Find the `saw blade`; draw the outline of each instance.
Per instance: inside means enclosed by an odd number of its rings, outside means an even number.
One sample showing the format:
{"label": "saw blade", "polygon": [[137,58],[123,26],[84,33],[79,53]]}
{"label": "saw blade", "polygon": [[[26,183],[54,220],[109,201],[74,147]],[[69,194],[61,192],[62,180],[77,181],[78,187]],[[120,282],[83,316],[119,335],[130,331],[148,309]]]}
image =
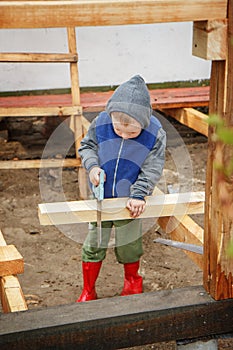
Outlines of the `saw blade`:
{"label": "saw blade", "polygon": [[100,247],[102,242],[102,223],[101,219],[102,205],[102,201],[97,200],[97,246]]}
{"label": "saw blade", "polygon": [[155,243],[159,243],[176,248],[186,250],[199,254],[203,254],[203,246],[195,245],[196,244],[191,244],[183,242],[175,241],[168,239],[158,238],[154,240]]}
{"label": "saw blade", "polygon": [[99,182],[98,186],[92,186],[93,192],[94,195],[97,201],[97,246],[100,247],[102,242],[102,226],[101,222],[102,218],[101,219],[102,209],[102,202],[104,198],[104,178],[105,174],[103,169],[102,168],[99,174]]}

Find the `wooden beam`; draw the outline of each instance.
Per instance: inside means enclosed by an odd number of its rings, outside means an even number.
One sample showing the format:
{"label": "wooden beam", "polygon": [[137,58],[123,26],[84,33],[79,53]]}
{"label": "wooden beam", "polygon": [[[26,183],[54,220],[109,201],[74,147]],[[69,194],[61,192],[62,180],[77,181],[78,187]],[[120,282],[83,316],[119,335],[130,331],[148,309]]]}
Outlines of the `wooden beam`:
{"label": "wooden beam", "polygon": [[[192,193],[167,194],[147,197],[146,200],[147,204],[144,213],[139,217],[144,218],[178,215],[204,213],[204,192],[190,192]],[[41,225],[54,225],[75,223],[97,221],[97,205],[96,200],[84,200],[82,201],[47,203],[39,204],[39,210],[38,212]],[[130,214],[126,206],[127,198],[115,198],[113,199],[104,199],[102,202],[102,221],[114,220],[131,219]]]}
{"label": "wooden beam", "polygon": [[217,19],[217,20],[195,22],[193,29],[193,36],[192,55],[209,60],[225,60],[227,56],[227,24],[228,22],[226,18],[221,20]]}
{"label": "wooden beam", "polygon": [[80,106],[55,106],[53,107],[49,106],[45,107],[41,107],[37,106],[39,107],[0,107],[0,117],[28,117],[37,116],[44,117],[65,116],[70,116],[73,114],[77,115],[81,115],[82,113],[82,107]]}
{"label": "wooden beam", "polygon": [[90,122],[83,116],[81,118],[83,130],[84,135],[86,134],[90,126]]}
{"label": "wooden beam", "polygon": [[46,0],[42,1],[0,1],[0,28],[46,28],[50,27],[91,26],[121,25],[130,24],[142,24],[168,22],[199,21],[220,18],[226,18],[227,4],[227,0],[169,0],[165,2],[162,0],[112,0],[108,1],[98,0],[89,0],[55,1],[57,0],[50,1]]}
{"label": "wooden beam", "polygon": [[14,245],[7,245],[5,246],[0,246],[0,277],[12,275],[20,274],[24,272],[24,263],[23,258]]}
{"label": "wooden beam", "polygon": [[163,112],[172,117],[181,123],[204,135],[208,137],[208,125],[207,123],[208,115],[204,114],[193,108],[177,108],[175,109],[167,109],[163,111]]}
{"label": "wooden beam", "polygon": [[7,276],[0,278],[0,290],[1,300],[2,306],[4,313],[13,312],[24,311],[28,309],[23,293],[21,286],[17,277],[12,275],[13,276]]}
{"label": "wooden beam", "polygon": [[[233,298],[233,259],[229,255],[228,250],[233,241],[233,176],[232,171],[228,174],[223,171],[231,162],[233,155],[233,147],[229,144],[225,144],[219,140],[216,143],[213,137],[215,131],[212,126],[209,131],[210,136],[209,139],[206,190],[205,231],[205,237],[204,248],[206,252],[204,262],[204,284],[206,288],[216,300],[227,298]],[[222,119],[228,128],[233,128],[233,103],[232,99],[233,93],[233,47],[232,43],[233,33],[233,0],[229,0],[228,12],[229,16],[228,23],[228,53],[227,62],[223,61],[216,61],[212,63],[210,98],[210,114],[216,114]]]}
{"label": "wooden beam", "polygon": [[[180,216],[160,217],[157,219],[157,222],[164,232],[169,235],[170,238],[181,242],[203,246],[203,240],[204,230],[187,215]],[[184,250],[184,253],[196,264],[203,270],[203,256],[195,253]],[[153,194],[156,195],[161,195],[162,191],[155,187]]]}
{"label": "wooden beam", "polygon": [[[74,135],[75,150],[77,159],[81,160],[78,150],[80,146],[80,143],[84,136],[84,129],[82,123],[83,119],[86,119],[81,115],[77,115],[73,114],[75,115],[71,115],[69,126],[72,131],[73,131]],[[71,89],[72,105],[80,105],[80,88],[78,67],[77,63],[71,63],[70,66]],[[79,192],[78,194],[80,199],[88,199],[88,182],[85,169],[79,166],[78,173]],[[70,54],[74,54],[77,52],[76,33],[76,27],[68,27],[67,30],[68,42],[69,50]]]}
{"label": "wooden beam", "polygon": [[[27,306],[21,287],[19,282],[17,276],[6,276],[4,277],[0,277],[0,293],[2,308],[4,313],[20,311],[27,310]],[[6,246],[6,242],[0,229],[0,247],[4,247]]]}
{"label": "wooden beam", "polygon": [[0,246],[6,246],[7,245],[2,233],[0,229]]}
{"label": "wooden beam", "polygon": [[192,51],[193,55],[208,60],[216,61],[219,60],[225,60],[227,56],[227,23],[228,23],[227,19],[218,19],[216,20],[195,22],[193,26],[193,40]]}
{"label": "wooden beam", "polygon": [[65,305],[32,310],[23,313],[2,315],[0,319],[0,344],[1,350],[16,349],[25,350],[30,348],[35,350],[48,349],[109,350],[149,344],[157,342],[171,341],[185,339],[193,339],[210,336],[215,336],[233,332],[233,300],[227,300],[215,302],[202,287],[198,286],[171,290],[159,291],[123,297],[106,298],[84,303],[74,303],[70,305]]}
{"label": "wooden beam", "polygon": [[15,63],[19,62],[22,63],[22,62],[29,63],[60,63],[64,62],[68,63],[73,62],[77,62],[78,60],[78,55],[76,54],[71,54],[65,53],[61,54],[37,53],[0,53],[0,62],[10,63],[14,62]]}
{"label": "wooden beam", "polygon": [[[158,218],[158,223],[165,233],[169,234],[171,239],[186,243],[199,245],[202,246],[203,244],[203,240],[204,230],[187,215],[180,217],[175,216],[169,217],[162,217]],[[203,256],[195,253],[184,250],[184,252],[194,263],[198,265],[200,269],[203,269]]]}
{"label": "wooden beam", "polygon": [[29,168],[27,169],[46,168],[52,168],[73,167],[77,167],[81,166],[81,162],[80,159],[70,159],[66,158],[68,159],[48,159],[28,160],[16,160],[0,161],[0,168],[1,170],[6,169],[22,169]]}

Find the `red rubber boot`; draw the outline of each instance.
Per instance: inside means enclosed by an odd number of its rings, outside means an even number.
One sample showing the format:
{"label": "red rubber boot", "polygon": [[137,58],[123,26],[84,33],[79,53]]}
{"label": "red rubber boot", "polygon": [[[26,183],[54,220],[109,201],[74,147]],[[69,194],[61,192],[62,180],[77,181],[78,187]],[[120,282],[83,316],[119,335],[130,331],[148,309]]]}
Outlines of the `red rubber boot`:
{"label": "red rubber boot", "polygon": [[139,261],[136,261],[138,262],[124,264],[124,270],[125,274],[124,281],[124,286],[121,295],[122,296],[130,295],[135,294],[139,294],[143,292],[143,281],[142,277],[138,274],[139,266]]}
{"label": "red rubber boot", "polygon": [[80,296],[76,301],[77,302],[83,302],[97,299],[97,296],[95,288],[95,283],[99,274],[100,269],[102,264],[102,261],[98,262],[82,262],[83,280],[83,290]]}

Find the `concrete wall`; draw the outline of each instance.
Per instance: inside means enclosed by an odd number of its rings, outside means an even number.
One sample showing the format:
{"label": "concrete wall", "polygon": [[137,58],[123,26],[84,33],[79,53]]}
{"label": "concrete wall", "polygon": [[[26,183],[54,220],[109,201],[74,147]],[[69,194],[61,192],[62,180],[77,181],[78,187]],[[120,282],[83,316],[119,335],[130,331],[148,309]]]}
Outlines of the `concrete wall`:
{"label": "concrete wall", "polygon": [[[126,80],[133,75],[139,73],[144,77],[147,83],[196,80],[208,79],[210,75],[210,62],[192,56],[192,23],[164,23],[162,24],[104,27],[85,27],[77,28],[77,42],[79,57],[79,73],[81,86],[97,86],[116,85]],[[70,87],[69,64],[10,64],[0,63],[0,91],[32,90]],[[56,29],[10,30],[0,30],[0,52],[67,52],[66,29]]]}

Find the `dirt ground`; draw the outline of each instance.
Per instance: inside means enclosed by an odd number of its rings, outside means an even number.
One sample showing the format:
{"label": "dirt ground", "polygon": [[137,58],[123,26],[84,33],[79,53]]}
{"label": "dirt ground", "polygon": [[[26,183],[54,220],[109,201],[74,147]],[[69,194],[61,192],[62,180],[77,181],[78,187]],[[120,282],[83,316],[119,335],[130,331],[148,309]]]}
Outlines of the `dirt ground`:
{"label": "dirt ground", "polygon": [[[43,202],[41,195],[41,190],[52,200],[59,201],[61,195],[64,191],[66,200],[78,200],[78,182],[77,169],[71,168],[62,169],[62,186],[58,179],[60,170],[52,169],[45,169],[41,171],[37,169],[5,170],[0,170],[0,194],[1,198],[0,217],[0,227],[8,244],[14,244],[23,256],[25,261],[25,272],[19,278],[29,309],[74,303],[81,292],[82,286],[81,259],[81,241],[87,232],[87,224],[76,224],[70,230],[76,234],[64,234],[58,227],[50,226],[41,226],[38,219],[38,204]],[[202,284],[202,271],[180,250],[153,243],[153,240],[163,234],[158,228],[155,219],[143,220],[143,233],[144,254],[141,260],[141,273],[144,279],[144,292],[198,285]],[[189,189],[191,180],[193,191],[203,191],[205,184],[205,171],[207,155],[207,142],[206,138],[179,124],[169,119],[169,123],[173,125],[168,131],[168,147],[163,178],[160,183],[160,189],[172,191]],[[46,141],[45,132],[36,119],[35,123],[38,133],[22,135],[10,129],[8,141],[0,141],[1,159],[26,158],[34,158],[39,157]],[[113,297],[120,294],[123,284],[123,268],[116,260],[113,249],[109,248],[106,260],[104,262],[96,285],[99,298]],[[170,342],[165,344],[155,344],[131,349],[144,349],[171,350],[175,349],[175,342]],[[220,349],[233,349],[233,343],[221,340],[219,343]],[[192,216],[203,227],[203,215]],[[193,169],[188,180],[185,172],[190,163]],[[188,164],[183,158],[182,152],[184,148],[189,158]],[[177,143],[177,137],[183,141]],[[183,164],[184,168],[178,169]]]}

